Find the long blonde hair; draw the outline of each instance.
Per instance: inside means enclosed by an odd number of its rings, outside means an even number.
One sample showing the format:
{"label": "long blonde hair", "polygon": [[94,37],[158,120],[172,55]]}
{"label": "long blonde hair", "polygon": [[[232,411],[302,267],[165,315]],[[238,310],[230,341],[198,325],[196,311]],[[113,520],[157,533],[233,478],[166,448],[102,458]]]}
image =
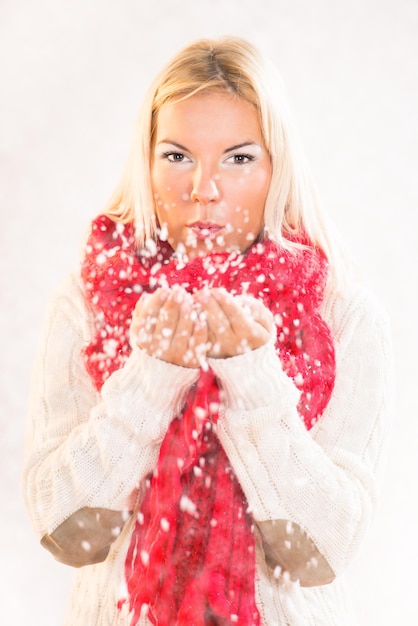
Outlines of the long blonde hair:
{"label": "long blonde hair", "polygon": [[155,214],[150,172],[152,144],[160,108],[168,101],[188,98],[197,93],[226,91],[231,92],[251,103],[258,111],[265,145],[270,155],[272,166],[272,176],[264,213],[264,228],[269,237],[288,248],[292,247],[291,239],[303,234],[324,251],[334,272],[338,263],[335,252],[334,237],[325,221],[320,209],[315,185],[296,136],[287,101],[285,89],[274,65],[246,40],[236,37],[225,37],[218,39],[201,39],[183,48],[156,77],[145,96],[137,121],[129,157],[122,178],[104,210],[113,220],[126,223],[135,219],[138,245],[143,246],[147,240],[156,236]]}

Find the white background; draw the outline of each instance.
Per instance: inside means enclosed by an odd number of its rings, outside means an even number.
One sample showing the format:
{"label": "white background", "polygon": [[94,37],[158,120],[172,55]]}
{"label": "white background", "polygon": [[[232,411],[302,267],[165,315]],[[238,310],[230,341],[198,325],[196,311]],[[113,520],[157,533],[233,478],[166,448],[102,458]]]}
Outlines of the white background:
{"label": "white background", "polygon": [[178,49],[191,40],[205,35],[236,34],[248,37],[271,55],[285,78],[304,144],[324,202],[364,271],[366,280],[391,314],[397,363],[398,395],[390,463],[378,516],[364,546],[349,572],[362,626],[417,624],[417,464],[414,458],[418,432],[416,365],[417,341],[416,306],[418,171],[417,110],[418,0],[157,0],[70,0],[0,0],[0,91],[1,224],[0,229],[1,272],[0,481],[1,488],[0,591],[1,623],[17,625],[60,626],[71,570],[55,562],[38,544],[21,501],[22,448],[29,374],[48,296],[58,281],[77,265],[79,243],[91,218],[99,212],[114,187],[125,159],[136,113],[146,86],[159,68]]}

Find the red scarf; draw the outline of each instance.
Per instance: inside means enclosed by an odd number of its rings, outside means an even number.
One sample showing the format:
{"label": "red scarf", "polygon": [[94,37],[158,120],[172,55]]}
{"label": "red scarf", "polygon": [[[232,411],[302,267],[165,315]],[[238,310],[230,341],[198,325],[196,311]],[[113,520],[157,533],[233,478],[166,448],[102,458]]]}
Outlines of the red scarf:
{"label": "red scarf", "polygon": [[[134,626],[142,614],[146,614],[151,623],[160,626],[260,625],[260,617],[255,601],[255,542],[246,499],[215,431],[220,401],[218,382],[210,370],[201,372],[198,382],[189,390],[182,413],[172,420],[161,446],[157,467],[147,482],[148,488],[134,527],[126,561],[126,577]],[[233,294],[247,293],[261,300],[272,311],[277,327],[276,349],[284,370],[301,392],[298,410],[308,430],[318,420],[328,402],[335,380],[335,353],[329,329],[318,313],[327,279],[327,261],[317,248],[309,247],[294,253],[284,250],[270,240],[253,244],[245,254],[213,253],[183,264],[165,242],[153,243],[138,254],[133,224],[116,224],[103,215],[93,222],[82,270],[86,296],[95,315],[96,334],[85,351],[86,368],[98,390],[111,373],[123,366],[131,350],[128,335],[133,310],[140,295],[164,285],[180,284],[191,293],[204,287],[224,287]]]}

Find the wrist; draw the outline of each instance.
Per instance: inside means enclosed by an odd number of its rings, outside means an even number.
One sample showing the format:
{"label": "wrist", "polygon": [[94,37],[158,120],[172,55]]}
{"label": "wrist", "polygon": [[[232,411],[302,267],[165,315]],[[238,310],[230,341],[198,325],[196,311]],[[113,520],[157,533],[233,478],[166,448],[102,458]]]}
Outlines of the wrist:
{"label": "wrist", "polygon": [[115,385],[118,389],[129,391],[132,395],[133,406],[144,400],[157,411],[171,410],[175,412],[179,409],[185,393],[196,381],[199,375],[199,370],[192,368],[187,368],[167,362],[152,356],[140,348],[134,347],[124,367],[113,374],[103,386],[102,395],[110,397],[114,397]]}
{"label": "wrist", "polygon": [[272,339],[269,342],[258,348],[237,356],[224,359],[209,358],[208,363],[221,383],[224,394],[224,400],[226,407],[235,410],[252,410],[270,404],[273,398],[282,399],[284,395],[297,405],[299,393],[293,383],[283,370]]}

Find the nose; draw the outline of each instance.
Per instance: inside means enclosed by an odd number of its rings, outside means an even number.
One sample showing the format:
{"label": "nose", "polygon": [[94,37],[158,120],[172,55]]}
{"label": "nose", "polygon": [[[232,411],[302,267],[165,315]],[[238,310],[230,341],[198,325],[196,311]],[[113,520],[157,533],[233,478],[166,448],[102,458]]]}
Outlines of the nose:
{"label": "nose", "polygon": [[204,171],[202,167],[198,167],[196,171],[193,180],[193,187],[190,195],[191,201],[204,205],[218,201],[220,196],[219,188],[216,175],[208,171]]}

